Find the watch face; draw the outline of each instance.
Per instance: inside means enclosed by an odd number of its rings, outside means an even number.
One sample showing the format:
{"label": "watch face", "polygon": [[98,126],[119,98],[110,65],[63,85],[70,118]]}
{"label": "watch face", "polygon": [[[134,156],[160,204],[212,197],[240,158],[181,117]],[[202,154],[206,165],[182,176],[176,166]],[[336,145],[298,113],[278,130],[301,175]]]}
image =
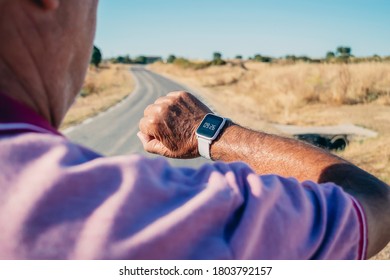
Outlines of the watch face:
{"label": "watch face", "polygon": [[200,136],[202,136],[209,139],[213,139],[216,135],[219,130],[219,129],[224,122],[224,118],[215,115],[209,114],[208,115],[207,114],[198,128],[196,133]]}

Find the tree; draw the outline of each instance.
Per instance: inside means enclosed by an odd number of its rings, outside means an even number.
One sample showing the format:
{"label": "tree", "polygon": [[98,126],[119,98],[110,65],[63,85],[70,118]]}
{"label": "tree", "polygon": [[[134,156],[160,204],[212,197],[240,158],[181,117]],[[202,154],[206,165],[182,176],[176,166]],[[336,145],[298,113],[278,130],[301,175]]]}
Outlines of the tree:
{"label": "tree", "polygon": [[254,57],[254,59],[255,61],[267,63],[272,62],[272,58],[271,57],[263,56],[259,54],[256,54]]}
{"label": "tree", "polygon": [[381,56],[380,56],[376,54],[374,54],[371,59],[372,60],[378,62],[382,61],[382,60]]}
{"label": "tree", "polygon": [[261,58],[263,59],[261,61],[265,63],[270,63],[274,60],[273,59],[272,57],[265,56]]}
{"label": "tree", "polygon": [[147,64],[147,58],[144,56],[139,56],[135,58],[134,63],[139,64]]}
{"label": "tree", "polygon": [[132,62],[132,61],[129,55],[126,55],[123,60],[123,63],[126,64],[131,64]]}
{"label": "tree", "polygon": [[129,64],[133,63],[133,61],[129,55],[125,55],[127,56],[119,56],[115,58],[111,59],[112,62],[116,64]]}
{"label": "tree", "polygon": [[263,60],[262,59],[262,56],[260,54],[256,54],[254,57],[254,60],[259,61]]}
{"label": "tree", "polygon": [[331,60],[335,58],[335,53],[330,51],[328,52],[327,52],[326,56],[326,60]]}
{"label": "tree", "polygon": [[351,55],[351,49],[350,47],[340,46],[337,49],[337,53],[339,57],[345,58],[349,58]]}
{"label": "tree", "polygon": [[167,59],[167,63],[171,64],[172,62],[173,64],[176,59],[176,56],[174,55],[169,55],[169,57]]}
{"label": "tree", "polygon": [[236,58],[237,59],[241,59],[239,60],[243,59],[243,56],[242,55],[236,55],[235,59]]}
{"label": "tree", "polygon": [[213,58],[214,62],[216,60],[222,60],[222,54],[218,52],[214,52],[213,54]]}
{"label": "tree", "polygon": [[300,56],[296,58],[298,59],[297,60],[305,62],[311,62],[312,61],[310,57],[306,56]]}
{"label": "tree", "polygon": [[336,50],[337,60],[338,62],[347,63],[349,62],[352,55],[351,52],[351,48],[349,47],[343,46],[339,46]]}
{"label": "tree", "polygon": [[99,48],[95,46],[93,46],[93,51],[91,59],[91,64],[96,65],[94,66],[98,68],[102,60],[102,54]]}
{"label": "tree", "polygon": [[215,52],[213,55],[213,59],[211,63],[213,65],[219,66],[227,64],[225,63],[227,62],[222,59],[222,54],[218,52]]}
{"label": "tree", "polygon": [[298,60],[298,59],[299,58],[294,55],[286,55],[285,58],[286,60],[294,62]]}
{"label": "tree", "polygon": [[115,63],[123,64],[125,62],[125,58],[123,56],[119,56],[117,57],[112,61]]}

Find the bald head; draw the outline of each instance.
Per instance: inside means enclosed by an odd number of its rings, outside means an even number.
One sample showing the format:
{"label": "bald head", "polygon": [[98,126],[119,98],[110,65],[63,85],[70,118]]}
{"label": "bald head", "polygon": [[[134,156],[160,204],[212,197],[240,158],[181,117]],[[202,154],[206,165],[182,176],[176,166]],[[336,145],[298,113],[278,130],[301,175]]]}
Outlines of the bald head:
{"label": "bald head", "polygon": [[99,0],[0,0],[0,37],[1,41],[0,48],[0,91],[1,91],[28,105],[58,128],[66,112],[81,88],[90,57],[95,30],[97,4]]}

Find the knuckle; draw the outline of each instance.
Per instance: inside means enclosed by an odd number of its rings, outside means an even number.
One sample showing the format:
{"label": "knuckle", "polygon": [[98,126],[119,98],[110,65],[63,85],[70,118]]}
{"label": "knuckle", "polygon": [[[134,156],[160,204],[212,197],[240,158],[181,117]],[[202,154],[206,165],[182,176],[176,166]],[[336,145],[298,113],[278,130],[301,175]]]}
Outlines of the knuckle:
{"label": "knuckle", "polygon": [[155,105],[149,105],[145,108],[144,113],[145,117],[146,116],[152,112],[152,110],[154,106]]}
{"label": "knuckle", "polygon": [[156,121],[154,118],[150,118],[149,120],[148,118],[147,124],[152,125],[153,125],[157,122]]}
{"label": "knuckle", "polygon": [[178,96],[184,98],[188,96],[188,92],[184,91],[179,91]]}
{"label": "knuckle", "polygon": [[156,113],[161,114],[164,112],[164,107],[160,105],[161,106],[156,106]]}
{"label": "knuckle", "polygon": [[139,125],[139,129],[142,131],[144,131],[146,128],[147,127],[145,118],[144,118],[140,120]]}
{"label": "knuckle", "polygon": [[154,130],[156,125],[156,120],[157,119],[148,117],[149,118],[142,118],[139,123],[139,129],[144,132],[149,132]]}
{"label": "knuckle", "polygon": [[164,102],[166,98],[164,97],[160,97],[156,99],[155,104],[158,104]]}
{"label": "knuckle", "polygon": [[188,94],[186,91],[173,91],[175,92],[171,92],[167,95],[169,96],[178,97]]}
{"label": "knuckle", "polygon": [[162,118],[166,117],[166,116],[169,106],[167,106],[164,104],[158,104],[160,105],[156,105],[153,109],[153,118],[157,119],[158,118]]}

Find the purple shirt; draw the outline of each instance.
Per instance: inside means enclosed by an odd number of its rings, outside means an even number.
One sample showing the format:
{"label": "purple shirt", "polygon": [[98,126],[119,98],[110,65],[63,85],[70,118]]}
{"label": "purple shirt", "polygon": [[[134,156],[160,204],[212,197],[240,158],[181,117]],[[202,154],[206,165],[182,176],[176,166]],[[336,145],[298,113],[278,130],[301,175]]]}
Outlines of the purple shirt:
{"label": "purple shirt", "polygon": [[365,216],[360,204],[339,187],[331,183],[319,184],[271,175],[259,176],[243,163],[224,164],[220,162],[206,165],[197,170],[171,167],[163,158],[151,159],[136,155],[116,157],[104,157],[66,139],[38,115],[24,106],[0,94],[0,259],[362,259],[366,258],[367,234]]}

